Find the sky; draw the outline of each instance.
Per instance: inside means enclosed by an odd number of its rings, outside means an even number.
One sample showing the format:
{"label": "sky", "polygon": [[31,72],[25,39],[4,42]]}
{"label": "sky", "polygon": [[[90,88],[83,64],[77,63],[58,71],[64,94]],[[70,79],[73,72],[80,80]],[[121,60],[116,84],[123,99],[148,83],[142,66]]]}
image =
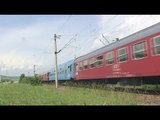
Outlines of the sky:
{"label": "sky", "polygon": [[[0,15],[0,69],[0,75],[18,76],[23,73],[27,75],[33,75],[33,66],[36,65],[36,73],[41,74],[46,72],[49,70],[54,68],[54,34],[61,36],[57,41],[57,49],[62,50],[58,55],[58,64],[60,64],[80,56],[114,42],[116,38],[120,39],[133,33],[157,23],[160,22],[160,15]],[[70,44],[65,47],[64,46],[68,43]]]}

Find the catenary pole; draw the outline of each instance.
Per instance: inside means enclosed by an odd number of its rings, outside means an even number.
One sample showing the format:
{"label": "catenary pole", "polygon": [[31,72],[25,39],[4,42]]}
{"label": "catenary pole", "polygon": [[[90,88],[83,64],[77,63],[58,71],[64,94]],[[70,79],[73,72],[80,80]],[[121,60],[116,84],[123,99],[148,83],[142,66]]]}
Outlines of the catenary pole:
{"label": "catenary pole", "polygon": [[58,87],[58,71],[57,58],[57,44],[56,40],[57,36],[58,35],[54,34],[54,39],[55,53],[55,84],[57,89]]}

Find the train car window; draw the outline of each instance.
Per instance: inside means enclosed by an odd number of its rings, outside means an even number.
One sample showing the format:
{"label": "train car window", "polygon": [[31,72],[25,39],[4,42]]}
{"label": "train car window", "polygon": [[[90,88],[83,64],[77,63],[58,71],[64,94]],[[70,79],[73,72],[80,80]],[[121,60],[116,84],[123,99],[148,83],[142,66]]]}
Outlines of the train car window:
{"label": "train car window", "polygon": [[160,54],[160,37],[157,37],[153,39],[154,51],[155,56],[156,54]]}
{"label": "train car window", "polygon": [[103,66],[103,56],[99,56],[98,58],[97,56],[97,66]]}
{"label": "train car window", "polygon": [[84,62],[83,60],[84,69],[88,69],[88,61],[86,59]]}
{"label": "train car window", "polygon": [[70,71],[72,71],[72,66],[70,64]]}
{"label": "train car window", "polygon": [[62,68],[60,68],[59,73],[60,75],[62,71],[61,72]]}
{"label": "train car window", "polygon": [[67,69],[68,68],[64,67],[65,69],[65,73],[67,73]]}
{"label": "train car window", "polygon": [[109,64],[113,64],[114,62],[114,56],[113,51],[106,54],[106,63]]}
{"label": "train car window", "polygon": [[91,60],[90,58],[89,64],[90,62],[90,67],[93,68],[95,67],[95,62],[96,62],[94,58],[92,58]]}
{"label": "train car window", "polygon": [[68,66],[67,71],[69,74],[70,70],[70,66]]}
{"label": "train car window", "polygon": [[78,69],[79,65],[77,63],[76,66],[76,71],[80,70]]}
{"label": "train car window", "polygon": [[118,61],[121,62],[129,60],[128,59],[127,53],[128,55],[127,50],[127,48],[122,48],[118,50]]}
{"label": "train car window", "polygon": [[80,62],[79,65],[78,69],[79,67],[79,70],[83,70],[82,62]]}
{"label": "train car window", "polygon": [[65,70],[66,72],[64,73],[68,73],[68,68],[69,67],[65,66]]}
{"label": "train car window", "polygon": [[133,47],[133,56],[136,60],[138,58],[142,58],[146,56],[147,56],[145,48],[145,42],[140,42],[142,43],[135,44]]}

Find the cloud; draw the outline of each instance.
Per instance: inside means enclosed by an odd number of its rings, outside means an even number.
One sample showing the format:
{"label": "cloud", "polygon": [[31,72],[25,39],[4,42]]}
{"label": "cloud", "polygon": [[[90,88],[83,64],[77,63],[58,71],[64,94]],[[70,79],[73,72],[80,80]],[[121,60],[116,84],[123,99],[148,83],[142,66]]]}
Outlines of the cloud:
{"label": "cloud", "polygon": [[105,41],[104,39],[101,34],[97,39],[95,39],[91,48],[92,51],[102,47],[106,45],[107,45],[106,39]]}
{"label": "cloud", "polygon": [[2,72],[4,70],[10,70],[19,69],[21,70],[26,69],[30,69],[30,65],[32,65],[36,63],[37,64],[43,64],[38,61],[33,60],[35,59],[28,59],[27,57],[20,55],[15,51],[12,51],[7,54],[1,54],[0,62],[2,66],[1,65],[2,70],[1,68]]}
{"label": "cloud", "polygon": [[[12,72],[10,73],[15,73],[19,74],[21,72],[26,72],[31,70],[33,73],[33,65],[38,64],[37,68],[38,72],[45,71],[54,64],[54,56],[53,52],[54,48],[54,43],[51,39],[65,20],[54,17],[50,19],[44,17],[44,19],[39,19],[32,21],[28,24],[23,25],[23,21],[19,26],[18,22],[18,28],[16,25],[10,26],[5,27],[4,25],[0,26],[0,42],[1,40],[0,49],[0,68],[1,72],[7,70]],[[75,56],[77,57],[84,54],[101,47],[104,46],[100,39],[106,44],[109,43],[102,37],[102,33],[107,40],[111,43],[113,39],[117,38],[121,38],[131,34],[139,30],[149,26],[155,23],[160,21],[159,15],[149,15],[147,16],[143,15],[137,16],[139,15],[105,15],[101,16],[97,15],[95,20],[94,19],[83,20],[79,17],[72,17],[72,24],[67,23],[61,31],[62,34],[66,34],[67,33],[71,34],[75,34],[79,33],[76,42],[72,42],[72,46],[79,46],[80,44],[81,49],[72,47],[71,46],[64,49],[61,53],[58,54],[58,63],[60,64],[69,60]],[[73,36],[68,36],[68,39],[62,35],[60,40],[57,40],[57,44],[58,50],[62,48]],[[75,24],[78,22],[82,23],[79,25]],[[95,21],[100,20],[99,22]],[[92,22],[89,20],[93,20]],[[16,71],[18,72],[13,72]]]}
{"label": "cloud", "polygon": [[14,28],[9,28],[2,33],[0,33],[0,42],[1,40],[0,49],[0,68],[1,72],[3,72],[7,70],[10,71],[16,70],[23,71],[30,70],[32,66],[32,70],[34,64],[40,65],[42,65],[51,64],[48,62],[51,62],[50,57],[47,56],[49,55],[44,52],[49,51],[51,51],[53,48],[51,44],[51,38],[54,31],[56,30],[57,26],[57,25],[60,21],[55,22],[51,21],[39,21],[38,23],[30,24],[29,26]]}
{"label": "cloud", "polygon": [[[114,42],[111,40],[118,38],[120,39],[136,32],[140,30],[150,26],[156,23],[160,22],[160,15],[116,15],[118,16],[112,15],[102,15],[99,22],[99,26],[101,29],[101,33],[104,34],[108,41],[111,43]],[[103,40],[103,39],[100,35],[99,38],[94,40],[92,47],[93,51],[94,50],[98,48],[102,47],[101,43],[99,39]]]}
{"label": "cloud", "polygon": [[115,32],[117,33],[112,35],[116,35],[117,37],[122,38],[129,35],[134,33],[138,31],[148,27],[159,22],[160,22],[160,16],[156,15],[158,16],[154,15],[138,15],[134,16],[126,16],[124,20],[124,24],[123,24],[116,28]]}
{"label": "cloud", "polygon": [[[34,47],[35,48],[44,48],[44,47],[50,40],[52,36],[51,36],[53,31],[55,31],[56,27],[57,26],[50,21],[44,21],[42,22],[36,23],[29,26],[27,26],[19,28],[12,28],[8,29],[5,33],[1,34],[0,42],[1,40],[2,44],[0,45],[1,47],[3,44],[8,45],[8,48],[13,49],[13,47],[18,48]],[[25,43],[25,46],[22,46],[22,44],[24,45]]]}

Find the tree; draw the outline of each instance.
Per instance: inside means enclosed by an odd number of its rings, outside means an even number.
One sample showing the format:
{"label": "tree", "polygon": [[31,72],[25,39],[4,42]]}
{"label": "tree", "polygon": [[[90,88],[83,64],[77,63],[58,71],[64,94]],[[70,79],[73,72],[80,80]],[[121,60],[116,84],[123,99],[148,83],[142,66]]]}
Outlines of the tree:
{"label": "tree", "polygon": [[41,83],[41,79],[38,74],[34,74],[36,75],[31,77],[26,77],[25,74],[21,74],[20,78],[19,83],[24,83],[34,85],[39,85],[43,84]]}
{"label": "tree", "polygon": [[23,81],[21,80],[25,78],[25,74],[21,74],[20,77],[20,81]]}

